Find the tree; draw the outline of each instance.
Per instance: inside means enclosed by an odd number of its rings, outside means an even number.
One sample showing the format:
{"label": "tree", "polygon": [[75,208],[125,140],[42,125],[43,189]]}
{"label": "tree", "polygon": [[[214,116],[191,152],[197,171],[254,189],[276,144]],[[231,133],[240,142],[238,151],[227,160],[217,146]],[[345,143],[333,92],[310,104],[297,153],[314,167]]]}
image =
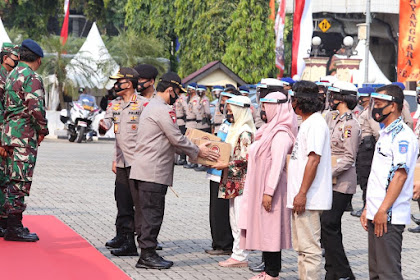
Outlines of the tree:
{"label": "tree", "polygon": [[243,79],[249,83],[256,83],[262,78],[272,76],[276,72],[275,63],[275,41],[273,28],[274,22],[269,19],[270,11],[269,6],[266,0],[240,0],[236,9],[232,16],[232,22],[227,30],[227,34],[230,39],[226,47],[226,53],[223,57],[222,61]]}

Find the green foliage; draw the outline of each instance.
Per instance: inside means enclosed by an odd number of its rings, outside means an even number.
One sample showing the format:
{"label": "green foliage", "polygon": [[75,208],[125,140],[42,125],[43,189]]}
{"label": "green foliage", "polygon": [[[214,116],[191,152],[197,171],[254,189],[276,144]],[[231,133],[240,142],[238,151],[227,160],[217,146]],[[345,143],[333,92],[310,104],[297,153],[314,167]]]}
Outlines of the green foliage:
{"label": "green foliage", "polygon": [[[160,73],[164,72],[168,69],[166,64],[156,59],[158,57],[163,57],[164,49],[162,42],[156,38],[155,38],[150,35],[139,34],[132,30],[127,31],[122,31],[119,36],[109,37],[104,37],[104,42],[110,54],[120,66],[132,67],[140,63],[149,63],[157,67]],[[146,38],[148,39],[141,39]]]}
{"label": "green foliage", "polygon": [[226,31],[230,39],[227,45],[225,54],[222,61],[243,79],[249,83],[256,83],[262,78],[272,76],[276,72],[275,63],[275,40],[273,28],[274,22],[268,18],[270,10],[266,0],[240,0],[236,10],[232,15],[232,23]]}

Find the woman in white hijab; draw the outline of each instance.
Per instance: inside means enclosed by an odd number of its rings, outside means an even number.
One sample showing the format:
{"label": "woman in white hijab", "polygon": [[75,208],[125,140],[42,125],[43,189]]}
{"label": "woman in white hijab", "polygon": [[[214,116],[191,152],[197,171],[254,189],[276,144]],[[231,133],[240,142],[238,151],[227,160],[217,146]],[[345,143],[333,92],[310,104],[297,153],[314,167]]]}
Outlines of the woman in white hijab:
{"label": "woman in white hijab", "polygon": [[219,198],[229,199],[229,211],[230,221],[234,242],[231,257],[227,260],[219,262],[219,265],[223,267],[244,267],[248,266],[248,252],[239,248],[240,230],[238,227],[240,205],[244,186],[247,169],[247,160],[248,148],[254,140],[256,130],[250,107],[251,103],[250,98],[243,96],[235,96],[227,101],[227,111],[226,118],[231,124],[225,143],[230,143],[232,147],[231,157],[229,164],[218,163],[214,168],[223,170],[221,183],[219,189]]}

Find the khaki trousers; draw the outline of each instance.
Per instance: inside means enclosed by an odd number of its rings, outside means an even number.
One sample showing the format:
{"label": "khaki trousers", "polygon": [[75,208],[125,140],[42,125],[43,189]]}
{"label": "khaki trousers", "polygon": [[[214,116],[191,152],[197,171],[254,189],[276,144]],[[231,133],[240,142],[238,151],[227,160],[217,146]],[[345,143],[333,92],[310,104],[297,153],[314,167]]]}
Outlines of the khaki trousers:
{"label": "khaki trousers", "polygon": [[323,211],[319,210],[306,210],[303,214],[297,215],[296,213],[292,213],[292,241],[294,250],[298,252],[298,264],[299,280],[321,280],[322,262],[322,251],[320,243],[321,227],[320,217]]}

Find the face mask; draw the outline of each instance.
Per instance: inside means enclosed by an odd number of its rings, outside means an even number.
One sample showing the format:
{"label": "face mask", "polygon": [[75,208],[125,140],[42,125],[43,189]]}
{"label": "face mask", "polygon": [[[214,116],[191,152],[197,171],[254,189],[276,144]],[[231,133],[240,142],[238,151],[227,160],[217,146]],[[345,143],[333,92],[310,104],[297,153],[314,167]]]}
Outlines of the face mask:
{"label": "face mask", "polygon": [[338,105],[342,102],[335,103],[334,104],[332,100],[330,103],[330,110],[333,111],[337,110]]}
{"label": "face mask", "polygon": [[227,114],[226,117],[227,121],[231,123],[232,125],[234,122],[234,118],[233,114]]}
{"label": "face mask", "polygon": [[267,123],[268,120],[267,119],[266,111],[265,110],[261,110],[260,113],[261,120],[266,123]]}
{"label": "face mask", "polygon": [[171,93],[170,96],[169,105],[171,105],[175,104],[175,103],[178,98],[178,96],[175,92],[175,90],[173,90],[174,98]]}
{"label": "face mask", "polygon": [[120,92],[126,89],[127,88],[125,88],[120,87],[124,84],[128,83],[129,82],[125,82],[119,83],[121,82],[116,82],[114,85],[114,89],[116,93]]}
{"label": "face mask", "polygon": [[222,104],[219,105],[219,110],[222,115],[224,112],[224,105]]}
{"label": "face mask", "polygon": [[320,96],[319,97],[323,104],[324,103],[326,102],[326,97],[325,93],[320,93]]}
{"label": "face mask", "polygon": [[137,90],[138,92],[142,92],[146,90],[146,89],[150,87],[151,86],[145,87],[144,86],[145,84],[149,82],[150,81],[146,81],[144,82],[138,83]]}
{"label": "face mask", "polygon": [[373,108],[372,111],[372,118],[376,121],[380,123],[384,121],[391,113],[391,112],[385,115],[383,114],[383,110],[387,107],[391,105],[391,103],[381,108]]}
{"label": "face mask", "polygon": [[9,57],[14,63],[15,64],[11,65],[7,63],[6,63],[9,67],[14,68],[17,66],[18,62],[18,60],[15,60],[10,57]]}

